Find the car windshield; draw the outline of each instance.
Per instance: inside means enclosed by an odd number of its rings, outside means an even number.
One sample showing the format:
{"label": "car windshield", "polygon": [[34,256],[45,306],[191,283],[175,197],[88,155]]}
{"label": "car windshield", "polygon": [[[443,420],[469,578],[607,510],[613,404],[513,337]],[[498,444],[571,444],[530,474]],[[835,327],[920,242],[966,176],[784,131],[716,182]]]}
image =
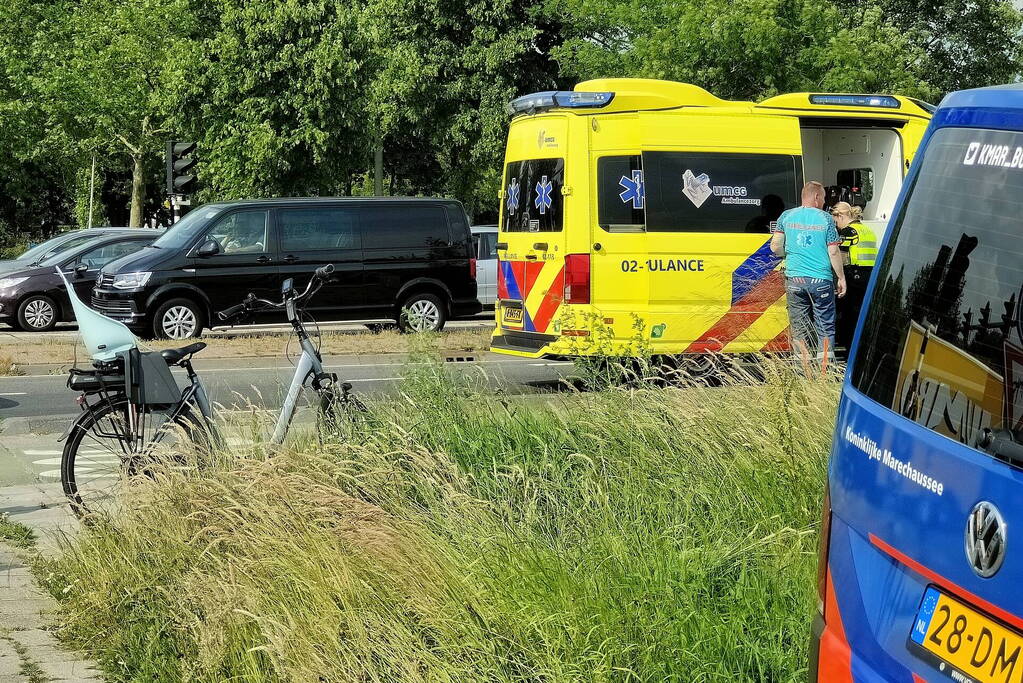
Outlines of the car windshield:
{"label": "car windshield", "polygon": [[153,243],[153,247],[174,249],[181,248],[190,243],[194,237],[204,230],[210,220],[220,213],[225,208],[221,205],[206,205],[190,212],[178,222],[171,227],[157,240]]}
{"label": "car windshield", "polygon": [[16,258],[19,260],[40,261],[60,252],[70,249],[85,243],[97,237],[95,233],[91,233],[85,234],[80,234],[72,236],[65,234],[59,235],[29,249]]}

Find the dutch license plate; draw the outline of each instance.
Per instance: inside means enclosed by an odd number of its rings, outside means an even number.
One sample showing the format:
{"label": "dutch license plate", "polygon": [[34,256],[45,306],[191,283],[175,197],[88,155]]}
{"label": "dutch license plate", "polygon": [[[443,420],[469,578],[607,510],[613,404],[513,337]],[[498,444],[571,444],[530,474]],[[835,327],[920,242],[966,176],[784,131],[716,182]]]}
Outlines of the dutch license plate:
{"label": "dutch license plate", "polygon": [[502,322],[506,324],[521,325],[523,321],[523,307],[506,307],[502,307]]}
{"label": "dutch license plate", "polygon": [[935,665],[954,679],[967,683],[974,681],[980,683],[1019,683],[1023,677],[1023,636],[950,597],[932,586],[925,593],[910,636],[910,640],[938,659]]}

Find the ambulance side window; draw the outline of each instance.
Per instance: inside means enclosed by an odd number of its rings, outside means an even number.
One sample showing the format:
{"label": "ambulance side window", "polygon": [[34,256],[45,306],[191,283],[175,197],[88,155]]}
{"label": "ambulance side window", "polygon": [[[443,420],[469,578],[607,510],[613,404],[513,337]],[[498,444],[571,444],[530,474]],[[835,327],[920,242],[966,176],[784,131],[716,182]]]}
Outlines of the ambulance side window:
{"label": "ambulance side window", "polygon": [[564,159],[535,159],[507,163],[505,174],[503,220],[503,230],[509,232],[560,232],[563,227],[563,209]]}
{"label": "ambulance side window", "polygon": [[642,157],[638,155],[600,157],[597,162],[598,225],[608,232],[639,232],[645,230],[645,183],[643,178]]}
{"label": "ambulance side window", "polygon": [[797,205],[798,190],[802,183],[801,158],[792,155],[650,151],[642,154],[645,193],[646,227],[651,232],[769,233],[771,224],[784,210]]}

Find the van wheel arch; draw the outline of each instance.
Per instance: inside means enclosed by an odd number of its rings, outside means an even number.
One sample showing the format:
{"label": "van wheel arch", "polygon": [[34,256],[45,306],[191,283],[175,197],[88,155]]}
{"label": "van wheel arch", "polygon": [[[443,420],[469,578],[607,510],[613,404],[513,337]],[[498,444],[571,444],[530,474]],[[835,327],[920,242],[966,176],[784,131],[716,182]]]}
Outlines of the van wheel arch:
{"label": "van wheel arch", "polygon": [[157,329],[158,321],[158,315],[165,304],[174,300],[179,300],[193,304],[198,315],[196,337],[200,336],[203,329],[207,327],[212,319],[208,302],[204,296],[188,288],[176,288],[153,294],[146,306],[148,327],[154,338],[167,338]]}
{"label": "van wheel arch", "polygon": [[396,321],[400,317],[402,306],[410,297],[419,294],[432,294],[438,297],[444,305],[446,315],[450,318],[452,311],[452,296],[450,291],[441,281],[426,279],[412,280],[401,288],[394,303],[394,314]]}

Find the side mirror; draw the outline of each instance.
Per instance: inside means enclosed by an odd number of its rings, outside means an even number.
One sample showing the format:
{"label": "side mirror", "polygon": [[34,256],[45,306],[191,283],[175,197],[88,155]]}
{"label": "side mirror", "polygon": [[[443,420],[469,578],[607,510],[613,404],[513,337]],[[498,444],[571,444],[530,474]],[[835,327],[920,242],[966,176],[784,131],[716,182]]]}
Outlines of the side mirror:
{"label": "side mirror", "polygon": [[74,268],[74,272],[79,276],[83,276],[87,273],[89,269],[88,265],[84,263],[81,263]]}
{"label": "side mirror", "polygon": [[201,258],[206,258],[214,256],[221,253],[221,246],[215,239],[208,239],[200,245],[196,252],[196,255]]}

